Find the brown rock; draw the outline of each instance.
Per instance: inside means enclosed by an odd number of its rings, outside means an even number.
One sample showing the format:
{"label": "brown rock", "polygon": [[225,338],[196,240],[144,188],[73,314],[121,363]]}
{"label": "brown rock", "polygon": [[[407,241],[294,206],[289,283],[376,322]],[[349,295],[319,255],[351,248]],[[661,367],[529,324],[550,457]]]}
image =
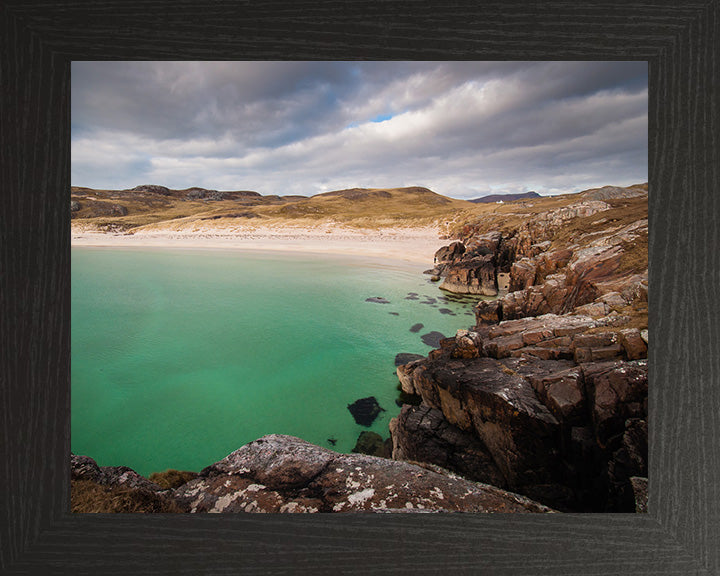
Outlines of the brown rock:
{"label": "brown rock", "polygon": [[571,424],[578,424],[584,420],[585,408],[584,386],[581,372],[579,368],[571,368],[529,379],[542,400],[559,421]]}
{"label": "brown rock", "polygon": [[486,324],[497,324],[501,319],[501,308],[498,300],[488,301],[480,300],[474,309],[476,320],[479,325]]}
{"label": "brown rock", "polygon": [[620,338],[620,343],[624,349],[629,360],[633,360],[647,358],[647,344],[641,336],[640,330],[636,329],[626,329],[619,332]]}
{"label": "brown rock", "polygon": [[522,258],[522,259],[513,263],[510,270],[510,285],[509,290],[512,291],[522,290],[533,285],[535,281],[536,270],[536,266],[530,258]]}
{"label": "brown rock", "polygon": [[496,270],[492,254],[475,257],[468,260],[453,261],[444,268],[445,279],[440,288],[447,291],[460,294],[476,294],[490,296],[497,296]]}

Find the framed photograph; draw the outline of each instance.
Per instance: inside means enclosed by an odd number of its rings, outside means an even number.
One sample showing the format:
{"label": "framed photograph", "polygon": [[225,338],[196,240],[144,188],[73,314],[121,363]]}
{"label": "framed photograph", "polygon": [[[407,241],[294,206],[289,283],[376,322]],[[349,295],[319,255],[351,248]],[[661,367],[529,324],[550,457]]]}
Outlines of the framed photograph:
{"label": "framed photograph", "polygon": [[[0,566],[3,573],[305,573],[309,574],[368,573],[619,574],[710,574],[720,570],[717,482],[717,405],[714,340],[717,306],[707,283],[693,278],[714,278],[715,206],[718,107],[718,1],[677,6],[532,4],[435,7],[429,4],[249,5],[174,3],[170,12],[163,5],[39,6],[10,2],[1,11],[2,187],[9,191],[2,214],[3,447]],[[411,162],[373,144],[312,132],[342,175],[311,173],[307,182],[268,182],[269,193],[239,190],[238,180],[190,182],[180,154],[124,158],[123,149],[151,150],[184,137],[182,111],[153,103],[152,90],[132,89],[135,116],[124,116],[128,83],[193,94],[205,60],[216,63],[208,78],[231,74],[233,61],[255,62],[255,89],[262,94],[272,61],[288,63],[283,79],[302,62],[311,64],[295,84],[308,86],[307,76],[330,74],[332,88],[373,92],[413,68],[416,88],[454,104],[426,121],[454,125],[460,142],[473,107],[456,96],[474,62],[496,62],[487,73],[497,82],[515,65],[514,86],[526,96],[562,67],[571,90],[587,90],[594,120],[608,118],[601,147],[612,152],[606,184],[633,178],[626,166],[638,163],[633,108],[647,106],[648,183],[626,181],[621,189],[582,187],[596,168],[576,150],[556,150],[584,191],[582,215],[593,228],[573,231],[573,240],[623,231],[625,258],[612,264],[635,283],[594,291],[573,283],[573,303],[592,326],[559,326],[550,337],[520,321],[569,311],[549,296],[529,314],[515,311],[537,301],[518,256],[537,266],[540,254],[556,252],[542,280],[558,269],[562,248],[514,240],[509,261],[507,237],[491,238],[481,226],[454,236],[432,248],[436,266],[422,281],[449,294],[466,291],[487,298],[486,306],[469,310],[463,301],[429,296],[407,284],[400,292],[354,294],[385,327],[404,315],[407,304],[433,310],[433,319],[402,329],[433,362],[452,361],[456,373],[467,359],[483,357],[472,369],[495,370],[505,388],[528,381],[542,402],[534,408],[532,434],[518,433],[512,410],[496,424],[456,409],[456,384],[427,385],[432,368],[412,354],[395,358],[403,394],[378,400],[368,387],[336,400],[350,425],[317,414],[310,429],[287,424],[288,434],[311,437],[312,445],[270,435],[250,452],[220,460],[227,442],[216,434],[232,420],[220,407],[193,401],[198,413],[179,411],[187,425],[163,431],[149,423],[161,403],[174,414],[194,396],[193,372],[185,367],[168,389],[140,396],[109,432],[116,404],[108,403],[83,378],[114,384],[123,379],[120,356],[95,364],[86,352],[101,335],[108,350],[114,335],[139,329],[130,312],[111,320],[115,332],[102,328],[103,298],[113,287],[76,283],[78,276],[106,264],[71,256],[71,238],[98,233],[122,236],[172,220],[175,235],[263,219],[280,229],[320,211],[351,209],[366,230],[384,229],[411,214],[417,223],[429,214],[427,205],[476,202],[473,214],[541,220],[536,203],[569,191],[559,185],[531,193],[530,187],[505,189],[492,170],[502,171],[502,154],[478,169],[476,191],[444,171],[431,175],[445,196],[404,179],[397,188],[364,187],[337,151],[344,147],[412,171]],[[222,487],[255,492],[274,482],[264,470],[250,473],[246,466],[270,450],[322,460],[330,450],[346,452],[361,452],[411,461],[444,505],[408,503],[426,513],[399,513],[395,506],[373,505],[374,490],[350,490],[342,502],[331,486],[321,496],[234,510]],[[132,448],[161,445],[165,454],[191,458],[185,469],[201,468],[202,448],[217,441],[215,463],[200,475],[168,480],[186,488],[184,497],[170,502],[165,491],[141,514],[72,514],[70,480],[100,470],[91,459],[71,461],[71,412],[89,417],[72,421],[73,451],[115,464],[130,454],[143,474],[172,466]],[[474,463],[435,460],[412,443],[410,419],[421,417],[481,439]],[[582,407],[571,399],[578,386],[593,398],[591,443],[610,454],[598,465],[609,480],[599,487],[576,471],[585,462]],[[368,106],[361,116],[335,116],[345,135],[391,129],[416,102],[411,97],[398,110]],[[623,388],[622,417],[606,417],[598,399],[608,375],[592,363],[618,360],[618,374],[632,372],[632,386]],[[503,488],[467,507],[452,504],[440,468]],[[271,151],[261,166],[294,159],[272,147],[293,140],[260,111],[253,115],[274,130],[255,150]],[[206,254],[172,271],[173,282],[196,282],[210,262]],[[561,112],[545,107],[543,117],[555,130],[590,117],[578,108]],[[374,61],[383,72],[362,86],[336,80],[349,70],[369,69]],[[342,238],[334,228],[315,239],[314,234],[282,239],[284,249]],[[167,188],[123,181],[123,167],[164,178]],[[203,149],[228,168],[220,132],[211,132]],[[558,450],[571,471],[542,467],[534,454]],[[132,121],[146,128],[158,118],[157,141],[134,141]],[[216,422],[215,433],[181,435],[193,419]],[[450,339],[454,317],[467,313],[479,321]],[[250,511],[317,511],[329,506],[346,514],[245,514]],[[526,166],[553,163],[533,140]],[[521,112],[499,118],[495,139],[506,137],[502,128],[523,119]],[[220,344],[202,347],[188,364],[223,353]],[[315,264],[312,273],[346,293],[351,290]],[[78,297],[99,315],[89,319],[72,313]],[[539,365],[567,362],[567,370],[537,377]],[[358,213],[355,207],[369,195],[382,213]],[[215,310],[198,306],[191,321],[200,327]],[[451,97],[441,92],[441,79],[462,78]],[[498,191],[518,195],[510,209],[490,194]],[[536,513],[548,505],[563,514],[505,514],[521,507]],[[357,461],[349,454],[336,471],[344,479]],[[212,289],[199,292],[226,304],[231,296]],[[181,302],[167,284],[159,289],[166,302]],[[232,433],[260,437],[263,428],[238,428]],[[647,70],[644,86],[636,86],[635,64]],[[236,514],[172,514],[191,508]],[[542,139],[544,132],[515,128],[514,133]],[[118,280],[128,272],[117,262],[108,264]],[[225,121],[220,104],[206,123]],[[600,276],[604,265],[593,260],[585,267]],[[192,499],[199,491],[209,495],[204,508]],[[140,357],[128,370],[150,371]],[[570,365],[585,367],[573,385]],[[124,426],[138,426],[121,447]],[[502,297],[523,289],[526,301]],[[275,399],[286,396],[279,373]],[[556,220],[569,203],[557,199]],[[456,168],[471,171],[458,152]],[[509,441],[519,452],[504,459]],[[256,166],[246,162],[238,166],[250,175]],[[528,106],[544,106],[541,99],[526,98]],[[257,272],[238,270],[232,281]],[[75,147],[71,178],[70,133]],[[152,261],[147,270],[173,264]],[[392,243],[378,248],[387,259]],[[502,319],[505,333],[490,327]],[[391,439],[376,434],[390,426]],[[300,375],[301,361],[287,368]],[[354,236],[341,251],[347,258]],[[283,358],[271,361],[281,373]],[[563,446],[548,444],[557,434]]]}

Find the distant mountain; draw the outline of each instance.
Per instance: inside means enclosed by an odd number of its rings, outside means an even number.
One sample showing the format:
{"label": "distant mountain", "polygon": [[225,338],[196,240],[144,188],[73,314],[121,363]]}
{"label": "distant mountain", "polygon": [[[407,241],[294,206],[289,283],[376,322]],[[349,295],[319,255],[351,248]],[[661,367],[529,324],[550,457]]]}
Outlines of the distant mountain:
{"label": "distant mountain", "polygon": [[530,192],[518,194],[497,194],[489,195],[474,199],[469,200],[469,202],[476,203],[492,203],[500,201],[507,202],[517,200],[536,198],[542,197],[537,192],[531,191]]}

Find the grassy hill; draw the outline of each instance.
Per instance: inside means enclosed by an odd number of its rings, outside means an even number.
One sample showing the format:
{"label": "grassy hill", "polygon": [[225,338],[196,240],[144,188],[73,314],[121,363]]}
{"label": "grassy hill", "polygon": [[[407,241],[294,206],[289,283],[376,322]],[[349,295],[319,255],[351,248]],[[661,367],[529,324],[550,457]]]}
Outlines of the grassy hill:
{"label": "grassy hill", "polygon": [[72,221],[102,230],[134,231],[142,229],[183,228],[199,223],[205,226],[221,227],[233,224],[246,224],[314,226],[324,223],[336,223],[355,227],[372,228],[387,226],[429,226],[447,220],[473,204],[440,195],[424,188],[353,189],[328,192],[311,197],[295,196],[265,196],[249,191],[219,192],[200,189],[174,190],[156,186],[148,186],[126,191],[100,190],[72,187]]}
{"label": "grassy hill", "polygon": [[[447,237],[458,237],[469,223],[490,229],[509,229],[519,226],[540,214],[601,196],[617,210],[602,217],[627,219],[643,209],[647,211],[647,185],[638,185],[624,189],[608,187],[559,196],[531,198],[497,204],[477,203],[447,197],[421,187],[395,188],[357,188],[327,192],[310,197],[298,196],[265,196],[253,191],[220,191],[197,188],[175,190],[155,185],[143,185],[130,190],[100,190],[72,187],[71,210],[73,224],[103,231],[175,230],[214,229],[220,230],[242,226],[284,226],[313,227],[325,224],[337,224],[350,227],[365,228],[438,226]],[[577,223],[580,228],[597,226],[597,219]]]}

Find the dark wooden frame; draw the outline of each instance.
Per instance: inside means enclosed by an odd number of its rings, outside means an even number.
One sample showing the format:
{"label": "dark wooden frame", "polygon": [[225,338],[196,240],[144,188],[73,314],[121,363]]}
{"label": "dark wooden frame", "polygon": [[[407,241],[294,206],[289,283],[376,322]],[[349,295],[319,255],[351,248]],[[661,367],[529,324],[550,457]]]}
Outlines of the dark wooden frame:
{"label": "dark wooden frame", "polygon": [[[366,574],[689,575],[720,574],[720,405],[718,337],[718,211],[720,108],[720,0],[662,1],[466,1],[272,1],[106,0],[102,2],[6,0],[0,6],[0,432],[0,572],[10,574]],[[454,515],[177,515],[69,515],[70,245],[69,228],[70,64],[72,60],[195,59],[246,59],[647,60],[650,68],[650,336],[650,512],[645,515],[558,515],[554,516]]]}

